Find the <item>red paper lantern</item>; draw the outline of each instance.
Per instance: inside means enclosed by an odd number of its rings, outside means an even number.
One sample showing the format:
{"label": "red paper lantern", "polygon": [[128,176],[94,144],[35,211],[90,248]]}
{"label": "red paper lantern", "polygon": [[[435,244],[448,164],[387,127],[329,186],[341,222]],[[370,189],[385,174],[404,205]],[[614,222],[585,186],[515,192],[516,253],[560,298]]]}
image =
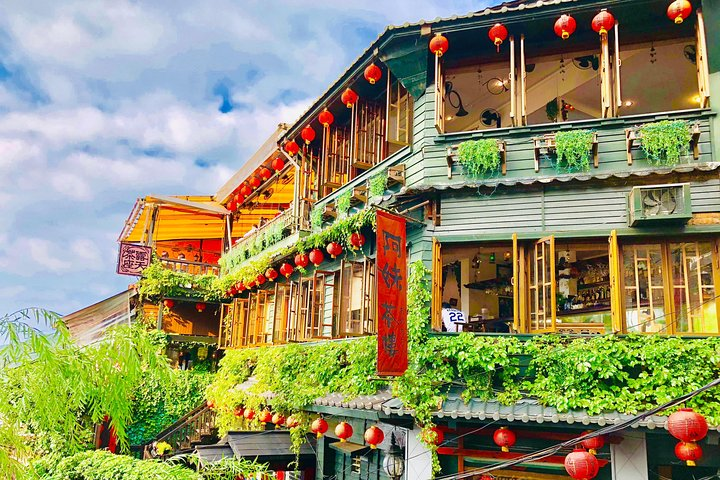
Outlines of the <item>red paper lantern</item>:
{"label": "red paper lantern", "polygon": [[434,445],[441,445],[444,441],[444,435],[443,431],[438,428],[436,425],[431,428],[426,430],[425,439],[430,443]]}
{"label": "red paper lantern", "polygon": [[367,81],[372,85],[373,85],[382,78],[382,70],[378,66],[373,63],[369,64],[364,71],[364,76]]}
{"label": "red paper lantern", "polygon": [[311,425],[311,431],[317,435],[317,438],[321,438],[323,434],[327,433],[328,427],[328,423],[321,417],[319,417],[313,421]]}
{"label": "red paper lantern", "polygon": [[498,53],[501,45],[508,35],[508,31],[506,27],[501,23],[497,23],[489,29],[488,35],[490,39],[496,45]]}
{"label": "red paper lantern", "polygon": [[271,170],[263,166],[259,168],[259,174],[262,179],[267,180],[272,176],[272,174]]}
{"label": "red paper lantern", "polygon": [[567,455],[564,462],[564,465],[567,472],[573,479],[580,480],[589,480],[595,477],[599,470],[599,464],[595,456],[584,450],[580,449],[576,449]]}
{"label": "red paper lantern", "polygon": [[555,33],[564,40],[568,39],[575,31],[577,26],[575,19],[571,15],[564,14],[559,17],[555,23],[554,28]]}
{"label": "red paper lantern", "polygon": [[378,444],[380,444],[384,439],[384,433],[381,429],[374,425],[366,430],[364,434],[364,438],[366,442],[370,445],[371,449],[376,449]]}
{"label": "red paper lantern", "polygon": [[330,254],[333,259],[335,258],[342,253],[343,250],[341,245],[339,243],[335,242],[331,242],[326,248],[327,252]]}
{"label": "red paper lantern", "polygon": [[692,6],[689,0],[674,0],[668,7],[667,12],[667,16],[677,24],[681,24],[684,20],[688,18],[692,12]]}
{"label": "red paper lantern", "polygon": [[429,47],[430,51],[438,57],[440,57],[449,50],[449,44],[448,39],[438,32],[429,42]]}
{"label": "red paper lantern", "polygon": [[284,416],[283,415],[279,413],[275,413],[272,417],[271,422],[276,425],[276,428],[278,428],[284,424],[286,420]]}
{"label": "red paper lantern", "polygon": [[668,417],[667,424],[667,428],[671,435],[681,441],[686,442],[696,442],[703,439],[707,435],[708,429],[708,425],[706,419],[701,415],[689,408],[683,408],[672,414]]}
{"label": "red paper lantern", "polygon": [[365,242],[365,238],[364,235],[358,232],[352,234],[350,238],[350,242],[354,250],[361,249]]}
{"label": "red paper lantern", "polygon": [[296,266],[302,268],[306,268],[309,264],[310,262],[309,257],[307,254],[301,253],[294,256],[294,262]]}
{"label": "red paper lantern", "polygon": [[241,282],[237,282],[235,285],[235,289],[236,288],[238,292],[242,292],[242,291],[246,290],[246,286]]}
{"label": "red paper lantern", "polygon": [[277,157],[272,161],[271,166],[276,172],[279,172],[283,170],[285,166],[285,163],[283,159],[279,157]]}
{"label": "red paper lantern", "polygon": [[206,306],[206,304],[202,302],[198,302],[197,304],[196,302],[196,310],[201,313],[205,310]]}
{"label": "red paper lantern", "polygon": [[232,296],[235,296],[238,292],[237,288],[233,285],[234,286],[231,286],[229,290],[229,294]]}
{"label": "red paper lantern", "polygon": [[291,156],[293,156],[299,152],[299,147],[297,143],[293,140],[289,140],[291,141],[286,142],[284,146],[284,150]]}
{"label": "red paper lantern", "polygon": [[237,193],[235,197],[235,201],[237,205],[238,209],[240,207],[245,200],[245,195],[241,194],[243,193]]}
{"label": "red paper lantern", "polygon": [[233,414],[237,417],[242,417],[244,412],[244,408],[241,406],[236,406],[233,411]]}
{"label": "red paper lantern", "polygon": [[267,279],[266,278],[263,274],[258,274],[256,278],[256,281],[257,285],[261,285],[265,283]]}
{"label": "red paper lantern", "polygon": [[686,466],[696,466],[696,461],[701,459],[703,453],[701,447],[697,444],[693,442],[679,442],[675,448],[675,455],[682,461],[686,462]]}
{"label": "red paper lantern", "polygon": [[288,263],[283,263],[280,267],[279,272],[287,278],[289,278],[293,272],[293,266]]}
{"label": "red paper lantern", "polygon": [[254,288],[256,286],[256,282],[254,281],[252,281],[247,284],[247,288],[250,289]]}
{"label": "red paper lantern", "polygon": [[248,420],[252,420],[254,418],[255,414],[254,410],[248,408],[247,410],[246,408],[243,414],[244,418]]}
{"label": "red paper lantern", "polygon": [[273,268],[268,268],[265,273],[265,277],[271,281],[273,281],[277,279],[279,275],[277,271]]}
{"label": "red paper lantern", "polygon": [[241,194],[246,197],[250,195],[252,193],[252,189],[246,184],[243,184],[240,191]]}
{"label": "red paper lantern", "polygon": [[347,88],[341,96],[341,100],[348,108],[352,108],[359,98],[356,92],[354,92],[351,88]]}
{"label": "red paper lantern", "polygon": [[332,113],[326,108],[318,115],[318,120],[320,124],[327,128],[334,122],[334,117]]}
{"label": "red paper lantern", "polygon": [[316,137],[316,132],[309,124],[302,129],[301,133],[301,137],[305,142],[305,144],[310,144]]}
{"label": "red paper lantern", "polygon": [[291,415],[286,420],[286,426],[289,428],[296,428],[301,425],[299,419]]}
{"label": "red paper lantern", "polygon": [[237,210],[237,205],[235,201],[233,200],[232,200],[228,203],[227,208],[229,211],[234,212]]}
{"label": "red paper lantern", "polygon": [[493,439],[496,444],[501,447],[502,452],[509,452],[511,447],[516,443],[516,437],[514,433],[506,427],[502,427],[494,432]]}
{"label": "red paper lantern", "polygon": [[263,424],[268,423],[272,421],[272,414],[269,410],[265,409],[259,413],[258,420]]}
{"label": "red paper lantern", "polygon": [[593,30],[601,35],[607,34],[610,29],[615,25],[615,19],[613,15],[605,9],[603,9],[593,18],[591,26]]}
{"label": "red paper lantern", "polygon": [[340,438],[341,442],[345,442],[349,438],[352,436],[353,432],[352,426],[348,423],[343,421],[336,426],[335,431],[336,437]]}
{"label": "red paper lantern", "polygon": [[214,409],[215,405],[213,401],[209,399],[206,402],[207,407],[211,409]]}
{"label": "red paper lantern", "polygon": [[[597,455],[597,450],[599,450],[605,445],[605,440],[604,436],[593,437],[593,438],[582,441],[581,445],[586,449],[593,455]],[[582,434],[592,433],[591,431],[587,431]]]}
{"label": "red paper lantern", "polygon": [[175,303],[173,300],[169,299],[165,299],[163,302],[164,306],[170,309],[174,307]]}
{"label": "red paper lantern", "polygon": [[319,266],[324,260],[324,256],[321,250],[317,249],[314,249],[310,252],[309,257],[310,263],[311,261],[315,267]]}
{"label": "red paper lantern", "polygon": [[253,175],[248,180],[251,187],[256,188],[260,186],[261,184],[261,180],[257,177]]}

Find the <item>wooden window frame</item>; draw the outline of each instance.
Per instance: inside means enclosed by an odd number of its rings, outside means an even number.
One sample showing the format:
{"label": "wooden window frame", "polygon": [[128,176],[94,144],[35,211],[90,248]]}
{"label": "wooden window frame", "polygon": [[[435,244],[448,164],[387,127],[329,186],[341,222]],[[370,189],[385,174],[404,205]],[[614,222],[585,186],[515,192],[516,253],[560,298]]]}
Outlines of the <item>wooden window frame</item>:
{"label": "wooden window frame", "polygon": [[[341,337],[352,337],[376,334],[376,317],[375,276],[375,264],[373,259],[366,258],[362,261],[354,261],[342,260],[337,285],[338,308],[337,319],[337,335]],[[362,304],[360,315],[360,332],[347,329],[348,317],[353,312],[345,307],[352,302],[355,295],[360,295]],[[352,279],[355,278],[352,269],[357,266],[361,267],[362,284],[359,291],[352,288]],[[345,282],[350,269],[350,283]]]}
{"label": "wooden window frame", "polygon": [[698,87],[700,99],[700,108],[708,108],[710,100],[710,91],[709,70],[707,52],[707,45],[705,24],[702,9],[697,9],[697,22],[695,26],[696,32],[696,70],[698,78]]}
{"label": "wooden window frame", "polygon": [[[412,144],[414,113],[414,103],[413,98],[404,86],[388,71],[386,98],[386,117],[385,122],[386,132],[385,136],[386,144],[386,156],[391,150],[390,145],[402,147]],[[403,106],[407,120],[407,124],[404,133],[400,127],[400,120],[402,116]],[[390,118],[395,116],[395,133],[390,130]],[[395,96],[398,101],[392,101]]]}
{"label": "wooden window frame", "polygon": [[[529,277],[528,291],[529,297],[529,313],[528,320],[530,333],[547,333],[556,331],[556,293],[557,289],[555,267],[555,236],[546,236],[535,242],[534,249],[530,254],[531,265],[528,269]],[[553,263],[549,269],[549,280],[546,275],[548,269],[547,262],[548,258]],[[550,306],[545,304],[548,287],[550,290],[549,294]],[[542,272],[538,270],[538,264],[542,264]],[[548,327],[548,307],[550,316],[550,321]],[[538,255],[538,249],[542,250],[542,255]],[[539,316],[542,311],[542,323]],[[536,315],[533,322],[532,315]]]}
{"label": "wooden window frame", "polygon": [[442,273],[443,265],[442,260],[441,243],[437,238],[433,238],[432,256],[431,301],[431,328],[436,331],[442,331]]}

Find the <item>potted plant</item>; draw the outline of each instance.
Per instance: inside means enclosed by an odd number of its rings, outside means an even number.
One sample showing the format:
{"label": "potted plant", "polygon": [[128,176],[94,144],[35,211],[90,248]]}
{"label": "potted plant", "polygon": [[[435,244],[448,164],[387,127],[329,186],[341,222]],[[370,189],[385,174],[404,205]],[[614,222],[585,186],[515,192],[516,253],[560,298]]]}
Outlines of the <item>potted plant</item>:
{"label": "potted plant", "polygon": [[576,130],[560,131],[555,133],[556,169],[563,171],[587,171],[590,167],[590,158],[595,135],[592,130]]}
{"label": "potted plant", "polygon": [[483,177],[489,176],[498,171],[501,162],[500,153],[497,141],[494,139],[481,139],[462,142],[458,147],[457,153],[459,162],[462,166],[466,176]]}

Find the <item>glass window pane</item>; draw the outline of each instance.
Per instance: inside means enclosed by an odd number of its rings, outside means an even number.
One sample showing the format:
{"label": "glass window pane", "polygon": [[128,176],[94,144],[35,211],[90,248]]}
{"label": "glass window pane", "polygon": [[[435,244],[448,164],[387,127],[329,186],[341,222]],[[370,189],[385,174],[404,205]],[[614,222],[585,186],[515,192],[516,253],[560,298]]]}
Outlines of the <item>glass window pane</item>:
{"label": "glass window pane", "polygon": [[712,261],[712,244],[708,242],[690,242],[670,245],[673,274],[673,300],[676,318],[676,331],[683,333],[717,333],[718,329]]}
{"label": "glass window pane", "polygon": [[626,316],[626,328],[628,332],[653,333],[667,332],[667,320],[664,307],[664,296],[662,272],[662,253],[660,245],[630,245],[623,247],[623,262],[625,282],[625,290],[624,295]]}

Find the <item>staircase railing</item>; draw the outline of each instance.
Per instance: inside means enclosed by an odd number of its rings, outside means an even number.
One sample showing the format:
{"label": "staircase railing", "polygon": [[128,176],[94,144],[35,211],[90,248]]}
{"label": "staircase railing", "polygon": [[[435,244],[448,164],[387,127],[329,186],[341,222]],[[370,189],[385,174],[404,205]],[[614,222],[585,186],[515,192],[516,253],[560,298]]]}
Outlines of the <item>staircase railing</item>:
{"label": "staircase railing", "polygon": [[182,417],[172,425],[160,432],[152,443],[145,446],[143,454],[143,458],[154,458],[158,456],[154,446],[163,441],[170,444],[173,449],[171,453],[175,454],[190,450],[197,444],[205,442],[215,437],[216,431],[215,424],[216,416],[216,412],[203,403]]}

